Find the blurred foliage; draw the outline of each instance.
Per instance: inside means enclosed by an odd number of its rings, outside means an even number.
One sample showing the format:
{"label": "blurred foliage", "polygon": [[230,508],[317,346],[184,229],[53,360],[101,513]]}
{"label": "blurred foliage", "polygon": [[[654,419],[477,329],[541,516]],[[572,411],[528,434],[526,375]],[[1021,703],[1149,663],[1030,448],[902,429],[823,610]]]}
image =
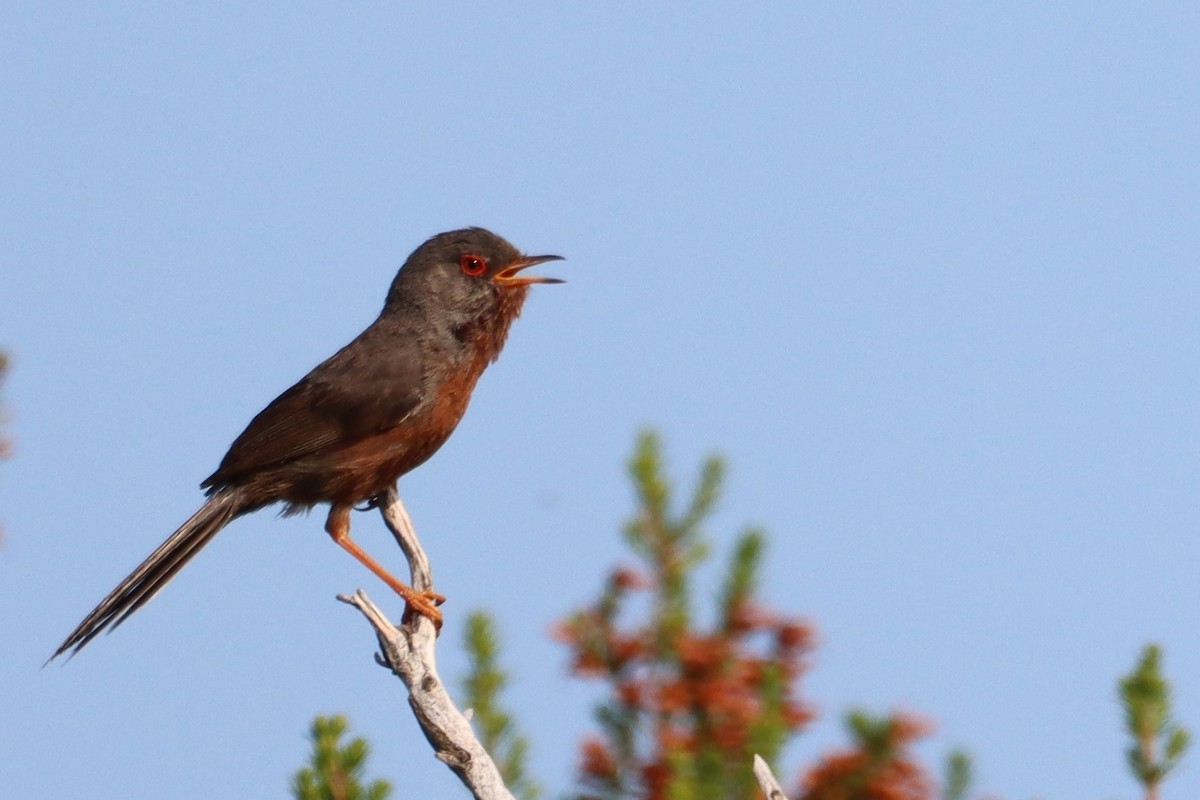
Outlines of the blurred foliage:
{"label": "blurred foliage", "polygon": [[862,711],[852,711],[847,716],[845,722],[852,739],[851,747],[824,756],[805,776],[799,796],[805,800],[929,800],[934,797],[934,789],[928,775],[913,756],[910,747],[931,730],[928,724],[911,715],[874,716]]}
{"label": "blurred foliage", "polygon": [[969,754],[963,750],[956,750],[951,752],[947,758],[942,797],[946,800],[966,800],[973,780],[973,765]]}
{"label": "blurred foliage", "polygon": [[[2,390],[9,370],[9,361],[7,356],[4,352],[0,351],[0,390]],[[6,458],[10,455],[11,449],[11,442],[4,433],[0,430],[0,459]],[[2,392],[0,392],[0,427],[7,421],[5,411],[4,398]]]}
{"label": "blurred foliage", "polygon": [[[612,569],[596,601],[560,623],[555,635],[570,648],[573,673],[580,677],[605,683],[607,697],[594,712],[600,730],[582,743],[578,799],[723,800],[759,797],[750,768],[753,753],[773,762],[785,742],[812,718],[812,712],[796,695],[813,642],[813,631],[807,624],[763,607],[754,596],[764,549],[764,534],[752,529],[740,533],[726,568],[711,627],[700,626],[693,588],[694,572],[709,550],[702,531],[721,493],[724,463],[715,456],[704,461],[694,488],[676,510],[675,491],[666,477],[658,437],[643,432],[628,466],[638,507],[623,533],[639,564]],[[630,608],[646,609],[638,616]]]}
{"label": "blurred foliage", "polygon": [[1145,647],[1134,670],[1119,681],[1119,694],[1124,712],[1126,730],[1132,740],[1127,752],[1128,764],[1135,778],[1143,787],[1146,800],[1156,800],[1161,782],[1178,766],[1190,743],[1190,733],[1173,720],[1170,685],[1161,672],[1162,651],[1160,647],[1152,644]]}
{"label": "blurred foliage", "polygon": [[499,694],[508,682],[507,675],[499,668],[499,645],[493,620],[486,613],[478,611],[468,616],[464,639],[464,643],[470,662],[470,671],[464,681],[466,704],[473,712],[472,721],[482,744],[494,760],[509,791],[519,800],[536,800],[540,795],[540,789],[526,775],[528,747],[527,739],[517,733],[512,718],[499,705]]}
{"label": "blurred foliage", "polygon": [[309,764],[294,775],[291,786],[292,794],[296,800],[386,800],[391,794],[391,786],[385,780],[375,780],[363,786],[363,773],[370,748],[365,739],[356,737],[343,746],[340,741],[348,728],[346,716],[336,715],[331,717],[317,716],[309,729],[312,748]]}
{"label": "blurred foliage", "polygon": [[[11,453],[11,442],[4,433],[3,427],[6,420],[6,416],[2,393],[0,393],[0,460],[8,458]],[[0,350],[0,389],[2,391],[9,368],[9,363],[8,358],[4,352]],[[4,532],[2,524],[0,527],[0,544],[3,543]]]}
{"label": "blurred foliage", "polygon": [[[760,800],[750,767],[754,753],[770,762],[815,716],[797,690],[814,646],[814,631],[807,623],[765,607],[755,596],[766,540],[761,530],[745,529],[736,538],[707,627],[700,623],[694,574],[710,550],[703,530],[721,494],[724,462],[712,456],[703,463],[693,489],[680,504],[665,471],[657,435],[641,433],[628,466],[637,506],[623,533],[637,563],[611,568],[595,601],[559,622],[554,635],[569,648],[574,675],[603,684],[605,697],[594,710],[598,731],[582,741],[575,800]],[[914,746],[932,730],[928,722],[907,712],[880,716],[855,710],[844,717],[849,743],[822,756],[797,779],[796,800],[934,800],[939,789],[914,754]],[[1118,683],[1131,743],[1127,755],[1131,771],[1144,788],[1146,800],[1157,800],[1161,782],[1178,766],[1190,743],[1189,732],[1173,720],[1170,687],[1161,671],[1161,649],[1147,645],[1135,669]],[[464,641],[472,666],[463,686],[481,742],[493,756],[510,790],[520,800],[536,800],[540,789],[525,775],[528,745],[498,701],[508,677],[499,667],[499,644],[492,619],[478,611],[469,618]],[[336,742],[345,730],[345,718],[318,718],[313,727],[314,761],[293,780],[294,795],[303,800],[346,800],[387,797],[388,785],[379,780],[363,791],[358,783],[367,747],[359,738],[343,749]],[[973,764],[966,751],[952,751],[947,758],[940,793],[942,800],[966,800],[972,790]]]}

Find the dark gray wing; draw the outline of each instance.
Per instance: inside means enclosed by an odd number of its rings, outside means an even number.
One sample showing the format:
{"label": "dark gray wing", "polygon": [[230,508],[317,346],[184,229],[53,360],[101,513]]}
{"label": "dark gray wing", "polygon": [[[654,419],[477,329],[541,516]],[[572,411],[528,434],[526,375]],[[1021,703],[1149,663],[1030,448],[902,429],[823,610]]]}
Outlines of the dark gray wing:
{"label": "dark gray wing", "polygon": [[421,401],[422,358],[415,336],[398,330],[382,331],[374,325],[340,351],[312,371],[265,407],[234,441],[217,471],[202,483],[202,487],[220,488],[250,473],[282,465],[302,457],[355,442],[399,424]]}

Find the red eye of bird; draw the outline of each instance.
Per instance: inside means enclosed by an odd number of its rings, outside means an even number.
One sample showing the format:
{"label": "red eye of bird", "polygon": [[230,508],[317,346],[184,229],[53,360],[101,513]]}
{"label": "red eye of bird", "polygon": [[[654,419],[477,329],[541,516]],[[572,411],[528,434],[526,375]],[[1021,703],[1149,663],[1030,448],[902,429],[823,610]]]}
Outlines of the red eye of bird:
{"label": "red eye of bird", "polygon": [[468,254],[461,257],[460,262],[460,267],[464,274],[473,277],[477,277],[483,274],[487,268],[487,262],[482,258],[472,254]]}

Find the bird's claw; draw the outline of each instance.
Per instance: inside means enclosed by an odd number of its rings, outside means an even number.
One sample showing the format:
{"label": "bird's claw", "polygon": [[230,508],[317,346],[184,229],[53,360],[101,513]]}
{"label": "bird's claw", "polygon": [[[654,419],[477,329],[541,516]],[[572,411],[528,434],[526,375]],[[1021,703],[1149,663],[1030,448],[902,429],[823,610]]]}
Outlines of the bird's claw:
{"label": "bird's claw", "polygon": [[360,506],[355,506],[353,510],[361,512],[374,510],[381,507],[382,504],[380,496],[375,496],[367,500]]}
{"label": "bird's claw", "polygon": [[433,623],[435,630],[440,633],[443,622],[443,613],[437,608],[447,600],[444,596],[432,590],[414,590],[412,595],[405,595],[406,605],[402,620],[406,624],[414,621],[414,615],[418,614],[427,618]]}

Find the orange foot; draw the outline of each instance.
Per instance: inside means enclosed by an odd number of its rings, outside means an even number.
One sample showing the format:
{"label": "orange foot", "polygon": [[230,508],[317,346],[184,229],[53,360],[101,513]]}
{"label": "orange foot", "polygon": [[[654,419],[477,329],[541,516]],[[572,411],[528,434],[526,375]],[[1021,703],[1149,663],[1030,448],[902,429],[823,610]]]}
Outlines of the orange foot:
{"label": "orange foot", "polygon": [[406,602],[406,608],[402,619],[403,623],[412,623],[414,614],[424,616],[432,622],[436,631],[440,632],[443,622],[443,613],[437,608],[447,599],[442,595],[432,590],[417,590],[401,584],[408,591],[400,591],[398,587],[393,586]]}
{"label": "orange foot", "polygon": [[410,622],[414,613],[427,617],[435,625],[435,630],[441,631],[443,616],[437,606],[445,602],[445,597],[431,590],[417,590],[394,577],[380,564],[349,537],[349,506],[336,505],[331,508],[326,524],[326,530],[334,541],[381,579],[406,601],[406,608],[403,618],[404,623]]}

